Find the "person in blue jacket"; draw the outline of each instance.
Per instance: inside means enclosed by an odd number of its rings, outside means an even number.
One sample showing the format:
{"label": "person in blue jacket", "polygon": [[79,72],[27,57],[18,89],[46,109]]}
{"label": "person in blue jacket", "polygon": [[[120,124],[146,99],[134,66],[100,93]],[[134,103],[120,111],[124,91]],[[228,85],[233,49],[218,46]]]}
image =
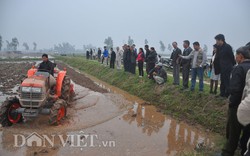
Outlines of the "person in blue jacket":
{"label": "person in blue jacket", "polygon": [[103,56],[104,60],[107,64],[108,66],[108,61],[109,53],[106,46],[104,46]]}

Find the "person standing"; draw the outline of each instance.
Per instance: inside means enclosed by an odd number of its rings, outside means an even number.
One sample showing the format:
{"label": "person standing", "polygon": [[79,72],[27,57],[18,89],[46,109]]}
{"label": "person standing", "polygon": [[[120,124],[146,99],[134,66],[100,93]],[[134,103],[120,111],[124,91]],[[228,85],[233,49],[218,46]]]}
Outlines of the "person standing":
{"label": "person standing", "polygon": [[132,47],[131,45],[130,49],[131,55],[131,57],[130,62],[131,60],[130,65],[130,72],[133,74],[135,74],[136,70],[136,62],[137,54],[133,45]]}
{"label": "person standing", "polygon": [[118,46],[116,49],[116,63],[117,69],[121,69],[121,62],[123,54],[122,48],[121,50]]}
{"label": "person standing", "polygon": [[179,85],[180,81],[180,75],[179,77],[180,69],[180,59],[179,55],[181,55],[182,54],[180,48],[179,50],[177,42],[173,42],[172,45],[174,49],[171,55],[172,62],[173,68],[173,74],[174,80],[173,84],[175,85]]}
{"label": "person standing", "polygon": [[[249,133],[250,125],[250,70],[249,70],[246,77],[245,87],[243,93],[242,100],[238,108],[237,112],[237,116],[238,120],[244,127],[243,136],[241,137],[244,137],[244,132],[247,133],[248,133],[248,136],[244,138],[246,139],[240,139],[245,141],[245,143],[241,143],[241,146],[242,150],[241,155],[248,156],[250,156],[250,140],[249,136],[250,132]],[[247,129],[248,131],[248,132],[246,131]]]}
{"label": "person standing", "polygon": [[[189,85],[189,76],[191,65],[191,59],[182,59],[181,61],[182,71],[183,83],[183,87],[182,89],[184,90],[189,88],[188,83]],[[183,52],[183,56],[188,56],[193,50],[190,46],[190,42],[188,40],[184,40],[186,41],[183,41],[183,45],[184,49]]]}
{"label": "person standing", "polygon": [[93,59],[96,60],[96,52],[94,48],[93,51]]}
{"label": "person standing", "polygon": [[225,38],[223,34],[219,34],[215,36],[216,43],[218,47],[218,55],[220,66],[221,75],[220,76],[221,80],[220,89],[220,96],[223,97],[227,98],[229,95],[229,91],[228,86],[229,88],[230,75],[234,65],[236,64],[234,56],[232,49],[232,47],[228,44],[226,43]]}
{"label": "person standing", "polygon": [[88,49],[86,52],[86,58],[89,59],[90,55],[90,53]]}
{"label": "person standing", "polygon": [[124,52],[123,53],[123,60],[124,68],[125,73],[126,72],[130,71],[127,69],[129,69],[128,62],[128,46],[125,44],[123,47]]}
{"label": "person standing", "polygon": [[113,68],[113,70],[115,66],[116,54],[113,49],[113,48],[110,49],[111,53],[110,66],[110,68]]}
{"label": "person standing", "polygon": [[147,45],[146,44],[144,48],[146,52],[145,58],[146,66],[146,71],[148,75],[149,69],[148,56],[150,53],[149,46]]}
{"label": "person standing", "polygon": [[134,50],[136,53],[137,55],[137,49],[135,44],[132,45]]}
{"label": "person standing", "polygon": [[100,63],[101,59],[101,55],[102,53],[100,48],[98,48],[98,60]]}
{"label": "person standing", "polygon": [[239,140],[242,130],[242,126],[239,122],[237,118],[237,111],[242,99],[244,88],[245,87],[246,75],[248,71],[250,68],[250,51],[249,46],[245,46],[240,48],[236,50],[236,60],[238,64],[232,71],[229,86],[229,102],[228,115],[226,127],[226,142],[222,150],[222,155],[229,156],[233,156],[238,146]]}
{"label": "person standing", "polygon": [[220,76],[220,67],[218,57],[217,58],[218,54],[217,46],[216,43],[213,47],[213,54],[210,65],[211,74],[210,81],[210,94],[217,94],[218,83]]}
{"label": "person standing", "polygon": [[[108,61],[109,53],[106,46],[104,46],[103,57],[103,59],[106,63],[108,66]],[[102,62],[103,64],[103,61]]]}
{"label": "person standing", "polygon": [[90,58],[92,61],[93,57],[93,51],[94,50],[90,49]]}
{"label": "person standing", "polygon": [[154,70],[155,65],[157,61],[157,52],[156,52],[154,47],[151,47],[150,49],[150,53],[148,55],[147,60],[148,68],[148,72],[150,72],[153,68]]}
{"label": "person standing", "polygon": [[130,72],[131,64],[131,53],[130,46],[128,45],[126,45],[126,52],[124,54],[124,59],[125,63],[124,61],[125,66],[123,67],[125,67],[125,71],[128,72]]}
{"label": "person standing", "polygon": [[139,53],[137,57],[138,66],[139,72],[139,77],[143,77],[144,75],[143,67],[144,65],[145,55],[142,47],[141,49],[140,47],[139,52]]}
{"label": "person standing", "polygon": [[194,50],[187,56],[178,55],[183,59],[192,59],[192,66],[191,73],[192,77],[191,82],[191,91],[193,91],[195,90],[196,78],[198,74],[199,80],[199,91],[203,91],[204,86],[203,81],[203,76],[204,74],[203,67],[206,63],[207,58],[206,54],[200,47],[200,46],[199,42],[194,42],[193,45]]}

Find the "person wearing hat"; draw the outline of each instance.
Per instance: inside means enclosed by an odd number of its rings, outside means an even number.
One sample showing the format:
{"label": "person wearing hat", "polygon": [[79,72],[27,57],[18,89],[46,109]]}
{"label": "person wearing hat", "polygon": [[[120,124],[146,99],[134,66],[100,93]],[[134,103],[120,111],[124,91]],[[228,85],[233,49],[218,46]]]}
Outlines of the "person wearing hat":
{"label": "person wearing hat", "polygon": [[[227,121],[226,128],[226,142],[222,150],[222,155],[225,156],[233,156],[238,146],[240,136],[243,129],[243,127],[239,122],[237,118],[237,111],[242,99],[243,91],[245,86],[246,76],[247,73],[250,68],[250,46],[245,46],[236,50],[236,61],[238,64],[232,71],[229,86],[229,105]],[[242,138],[241,141],[242,154],[245,152],[246,148],[246,143],[242,142]],[[245,133],[249,133],[249,129],[244,129],[245,135],[248,135]],[[243,135],[244,137],[244,132]]]}
{"label": "person wearing hat", "polygon": [[154,66],[156,67],[154,68],[149,72],[148,77],[148,78],[153,77],[153,79],[154,79],[156,83],[160,85],[165,83],[167,80],[167,74],[165,70],[164,71],[162,63],[158,63]]}

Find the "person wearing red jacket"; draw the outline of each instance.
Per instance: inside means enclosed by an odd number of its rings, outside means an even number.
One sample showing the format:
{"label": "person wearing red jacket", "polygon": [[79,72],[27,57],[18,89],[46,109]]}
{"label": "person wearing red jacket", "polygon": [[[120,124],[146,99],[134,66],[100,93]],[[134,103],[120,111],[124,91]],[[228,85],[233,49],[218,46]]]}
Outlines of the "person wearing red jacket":
{"label": "person wearing red jacket", "polygon": [[143,48],[140,48],[139,51],[139,53],[136,60],[137,60],[138,64],[139,72],[139,76],[142,77],[144,76],[144,72],[143,69],[145,57],[144,53]]}

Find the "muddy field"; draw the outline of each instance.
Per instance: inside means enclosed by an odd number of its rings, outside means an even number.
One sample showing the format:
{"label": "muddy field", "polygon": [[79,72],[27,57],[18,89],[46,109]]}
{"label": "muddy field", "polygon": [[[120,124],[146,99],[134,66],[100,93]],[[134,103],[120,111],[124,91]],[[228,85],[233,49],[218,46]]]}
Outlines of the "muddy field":
{"label": "muddy field", "polygon": [[[154,155],[158,156],[167,155],[178,155],[186,153],[192,153],[199,150],[213,150],[214,146],[213,135],[203,130],[199,127],[192,127],[183,122],[178,122],[169,117],[162,114],[153,106],[147,104],[142,100],[92,77],[83,74],[61,63],[57,63],[59,68],[67,67],[68,74],[75,84],[75,88],[76,96],[67,109],[67,118],[58,126],[48,126],[48,116],[40,116],[32,120],[28,120],[27,122],[0,129],[0,156],[13,156],[17,155],[34,156],[49,156],[56,155],[61,156],[66,155],[85,155],[89,156],[96,155],[109,155],[147,156]],[[0,99],[5,99],[6,97],[16,95],[16,89],[23,76],[33,63],[25,62],[27,63],[2,63],[0,67],[0,76],[1,80],[0,87],[1,94]],[[34,135],[39,138],[43,138],[41,146],[38,142],[34,141],[29,145],[30,138],[34,139]]]}

